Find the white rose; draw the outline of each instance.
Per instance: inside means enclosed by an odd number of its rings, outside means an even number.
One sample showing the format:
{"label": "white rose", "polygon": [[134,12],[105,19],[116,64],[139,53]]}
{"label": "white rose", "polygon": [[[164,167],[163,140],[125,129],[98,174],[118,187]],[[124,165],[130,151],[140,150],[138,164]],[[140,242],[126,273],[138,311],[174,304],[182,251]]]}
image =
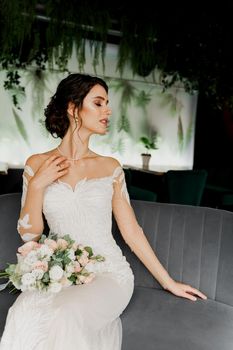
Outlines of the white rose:
{"label": "white rose", "polygon": [[31,266],[27,264],[26,264],[23,262],[21,262],[17,267],[16,273],[17,272],[23,274],[31,271]]}
{"label": "white rose", "polygon": [[36,269],[31,272],[34,277],[35,275],[36,280],[41,280],[44,274],[44,271],[41,269]]}
{"label": "white rose", "polygon": [[43,258],[50,258],[52,256],[53,252],[54,251],[45,244],[43,244],[37,251],[40,257]]}
{"label": "white rose", "polygon": [[71,263],[67,265],[66,265],[65,269],[66,273],[66,276],[68,277],[72,276],[71,275],[75,270],[75,266]]}
{"label": "white rose", "polygon": [[75,254],[73,249],[69,249],[68,253],[68,257],[72,260],[74,261],[76,258]]}
{"label": "white rose", "polygon": [[26,257],[25,256],[24,263],[28,265],[32,265],[38,260],[37,255],[35,251],[31,251],[31,253],[30,251]]}
{"label": "white rose", "polygon": [[64,271],[63,270],[60,266],[56,265],[52,267],[49,272],[49,277],[50,275],[51,280],[57,281],[61,279],[63,276]]}
{"label": "white rose", "polygon": [[50,284],[48,291],[52,292],[53,293],[57,293],[62,289],[62,285],[61,284],[57,282],[54,282]]}
{"label": "white rose", "polygon": [[21,281],[22,285],[27,287],[28,286],[33,285],[31,284],[35,283],[36,279],[34,275],[31,273],[27,273],[23,275],[21,279]]}

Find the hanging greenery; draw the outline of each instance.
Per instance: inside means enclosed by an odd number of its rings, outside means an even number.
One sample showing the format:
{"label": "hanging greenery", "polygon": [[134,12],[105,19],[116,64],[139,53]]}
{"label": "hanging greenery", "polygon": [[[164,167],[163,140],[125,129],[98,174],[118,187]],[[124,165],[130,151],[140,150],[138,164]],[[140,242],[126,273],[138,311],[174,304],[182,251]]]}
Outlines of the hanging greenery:
{"label": "hanging greenery", "polygon": [[[118,70],[123,74],[125,65],[130,64],[133,73],[146,77],[157,68],[161,73],[161,82],[165,89],[178,82],[182,83],[187,91],[199,90],[209,97],[216,107],[221,108],[226,105],[232,107],[233,85],[232,87],[233,73],[232,61],[233,44],[231,36],[231,16],[233,8],[232,2],[227,2],[220,8],[216,5],[202,4],[201,8],[194,4],[191,12],[189,3],[179,6],[176,2],[168,4],[153,6],[144,1],[142,6],[119,1],[115,3],[102,1],[72,0],[67,1],[61,0],[0,0],[0,43],[1,47],[0,60],[1,68],[7,71],[6,88],[17,87],[23,92],[20,82],[19,70],[28,68],[32,63],[36,64],[38,70],[44,70],[48,65],[51,69],[55,65],[62,70],[66,70],[68,61],[75,47],[77,55],[78,64],[81,71],[85,63],[85,44],[88,39],[90,43],[93,55],[93,65],[94,69],[101,61],[104,68],[106,43],[111,42],[119,44]],[[15,96],[13,102],[18,108],[18,102]]]}

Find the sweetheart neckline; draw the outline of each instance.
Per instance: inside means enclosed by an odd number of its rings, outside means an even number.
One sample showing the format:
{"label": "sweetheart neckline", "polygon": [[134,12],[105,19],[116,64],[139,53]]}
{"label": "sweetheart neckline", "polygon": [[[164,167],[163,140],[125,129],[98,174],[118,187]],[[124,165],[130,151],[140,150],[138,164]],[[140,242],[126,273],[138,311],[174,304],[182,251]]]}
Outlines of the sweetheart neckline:
{"label": "sweetheart neckline", "polygon": [[109,175],[109,176],[98,177],[94,178],[89,178],[85,177],[79,180],[75,183],[74,187],[73,187],[68,183],[59,179],[58,179],[53,183],[62,184],[66,186],[71,189],[72,192],[75,193],[76,189],[80,183],[88,183],[92,181],[95,181],[100,180],[113,178],[113,175]]}
{"label": "sweetheart neckline", "polygon": [[[77,181],[74,187],[74,188],[68,183],[59,179],[58,179],[51,184],[59,184],[59,183],[64,185],[71,189],[72,192],[75,193],[76,189],[80,183],[88,183],[92,181],[96,181],[106,179],[113,179],[117,176],[120,175],[121,172],[124,172],[122,167],[121,166],[117,166],[114,170],[112,174],[112,175],[105,176],[93,178],[89,178],[85,177]],[[34,176],[34,172],[32,168],[28,165],[27,164],[23,170],[31,176]]]}

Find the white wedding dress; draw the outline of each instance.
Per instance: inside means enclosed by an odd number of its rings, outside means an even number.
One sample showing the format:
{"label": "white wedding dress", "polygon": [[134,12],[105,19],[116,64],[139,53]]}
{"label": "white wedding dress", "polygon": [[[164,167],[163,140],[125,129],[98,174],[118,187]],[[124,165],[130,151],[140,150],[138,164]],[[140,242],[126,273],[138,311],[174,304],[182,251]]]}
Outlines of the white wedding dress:
{"label": "white wedding dress", "polygon": [[[129,264],[113,237],[111,231],[113,206],[115,212],[114,214],[121,232],[138,228],[131,226],[137,224],[129,199],[122,167],[118,165],[111,176],[90,179],[84,178],[77,183],[74,189],[67,183],[58,180],[47,187],[44,194],[43,205],[43,211],[51,231],[60,235],[69,234],[79,243],[92,246],[94,253],[105,256],[106,261],[90,265],[89,270],[95,272],[96,276],[89,284],[71,286],[57,293],[42,293],[35,291],[22,292],[9,310],[0,346],[0,350],[120,350],[122,341],[122,328],[120,316],[128,304],[132,296],[134,288],[134,276]],[[33,169],[26,164],[23,177],[24,181],[22,200],[23,206],[27,190],[27,178],[24,173],[34,176]]]}

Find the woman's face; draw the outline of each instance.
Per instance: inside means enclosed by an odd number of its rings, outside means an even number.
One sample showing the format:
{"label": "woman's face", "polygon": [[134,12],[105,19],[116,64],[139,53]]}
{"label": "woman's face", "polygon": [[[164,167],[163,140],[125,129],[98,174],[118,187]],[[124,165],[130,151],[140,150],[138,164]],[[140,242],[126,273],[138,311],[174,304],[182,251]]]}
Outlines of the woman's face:
{"label": "woman's face", "polygon": [[84,99],[82,108],[78,112],[78,117],[82,119],[82,124],[81,129],[85,128],[87,130],[92,134],[105,134],[108,130],[109,118],[111,114],[111,110],[108,106],[108,97],[107,93],[104,88],[100,85],[95,85],[89,92]]}

